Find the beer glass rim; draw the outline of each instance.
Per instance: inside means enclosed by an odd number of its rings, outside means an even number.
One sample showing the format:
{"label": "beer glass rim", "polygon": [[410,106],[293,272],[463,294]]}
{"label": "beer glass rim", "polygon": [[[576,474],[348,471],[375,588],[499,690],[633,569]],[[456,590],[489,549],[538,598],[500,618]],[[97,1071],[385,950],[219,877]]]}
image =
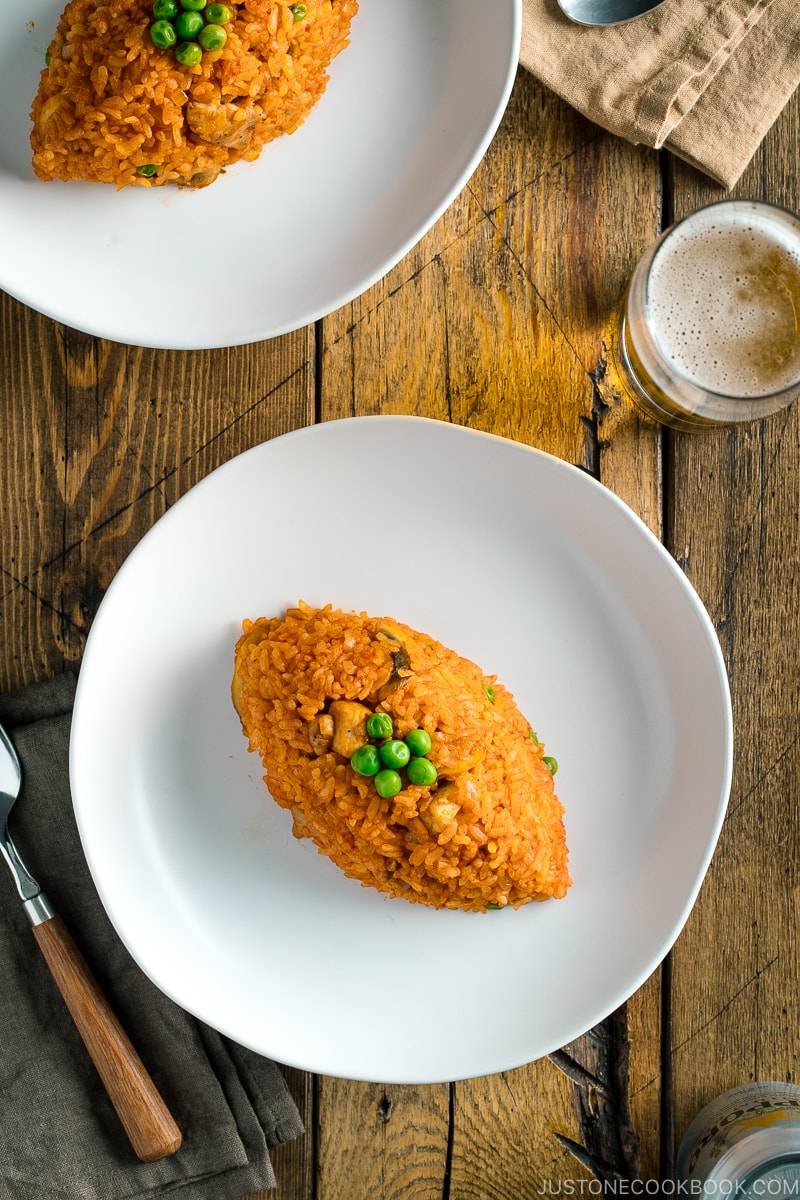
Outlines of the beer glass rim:
{"label": "beer glass rim", "polygon": [[[768,211],[773,214],[787,218],[795,224],[800,240],[800,214],[784,205],[754,197],[728,197],[703,205],[679,218],[665,229],[654,244],[652,254],[645,273],[643,292],[643,306],[650,335],[658,346],[661,353],[665,353],[653,322],[650,302],[650,285],[651,273],[665,242],[684,225],[701,214],[716,208],[745,208]],[[796,390],[800,381],[800,370],[798,370],[795,380],[783,388],[744,397],[735,396],[704,385],[704,390],[722,402],[732,400],[738,402],[745,401],[756,407],[764,406]],[[693,386],[695,381],[674,363],[670,369],[687,384]]]}

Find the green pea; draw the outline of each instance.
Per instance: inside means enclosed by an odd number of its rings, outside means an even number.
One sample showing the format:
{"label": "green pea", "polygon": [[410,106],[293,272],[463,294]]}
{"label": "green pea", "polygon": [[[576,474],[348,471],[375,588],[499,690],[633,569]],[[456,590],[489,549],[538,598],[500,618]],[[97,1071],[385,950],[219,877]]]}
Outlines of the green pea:
{"label": "green pea", "polygon": [[189,11],[202,11],[206,6],[207,0],[180,0],[180,5],[182,9]]}
{"label": "green pea", "polygon": [[497,903],[493,902],[487,902],[487,911],[493,911],[500,910],[503,906]]}
{"label": "green pea", "polygon": [[406,770],[409,782],[419,786],[429,786],[436,781],[438,773],[436,767],[428,758],[420,757],[411,759]]}
{"label": "green pea", "polygon": [[204,21],[203,17],[199,12],[191,11],[186,11],[180,13],[173,22],[174,28],[176,33],[181,40],[189,42],[195,40],[204,27]]}
{"label": "green pea", "polygon": [[189,41],[191,42],[183,42],[177,46],[175,53],[176,58],[181,65],[188,66],[193,66],[199,64],[202,58],[202,50],[200,46],[197,42]]}
{"label": "green pea", "polygon": [[494,689],[488,685],[484,685],[483,690],[487,697],[490,703],[494,704],[495,694]]}
{"label": "green pea", "polygon": [[381,761],[376,747],[370,744],[365,744],[357,749],[350,758],[350,763],[354,771],[363,776],[369,777],[377,775],[381,768]]}
{"label": "green pea", "polygon": [[167,20],[158,20],[150,26],[150,34],[151,40],[156,47],[160,49],[167,49],[173,46],[177,41],[177,36],[173,25]]}
{"label": "green pea", "polygon": [[432,746],[431,736],[423,729],[416,728],[409,731],[405,738],[405,741],[413,757],[422,757],[428,754]]}
{"label": "green pea", "polygon": [[158,19],[165,19],[170,20],[174,18],[179,11],[179,6],[177,0],[155,0],[153,7],[153,15]]}
{"label": "green pea", "polygon": [[376,790],[382,798],[390,798],[399,793],[402,788],[402,780],[399,774],[395,770],[385,769],[379,772],[375,775],[374,780]]}
{"label": "green pea", "polygon": [[528,731],[526,735],[526,739],[532,740],[535,745],[539,745],[539,740],[536,734],[533,729],[529,727]]}
{"label": "green pea", "polygon": [[233,12],[226,4],[220,3],[212,3],[205,11],[205,17],[206,21],[220,26],[228,23],[233,18]]}
{"label": "green pea", "polygon": [[392,718],[388,713],[382,712],[377,712],[370,715],[366,723],[366,729],[368,736],[383,739],[392,737],[394,731]]}
{"label": "green pea", "polygon": [[384,765],[391,768],[402,768],[408,763],[411,756],[410,751],[405,742],[397,739],[389,739],[381,744],[378,748],[380,758]]}
{"label": "green pea", "polygon": [[151,177],[157,174],[158,164],[149,163],[151,164],[143,164],[137,168],[137,174],[146,177]]}
{"label": "green pea", "polygon": [[199,34],[198,39],[203,49],[210,52],[221,49],[227,41],[227,33],[222,26],[215,24],[206,24]]}
{"label": "green pea", "polygon": [[296,3],[290,6],[290,10],[293,16],[294,22],[298,22],[306,17],[307,13],[307,6],[303,3]]}
{"label": "green pea", "polygon": [[558,762],[553,756],[543,756],[542,760],[552,775],[555,775],[558,769]]}

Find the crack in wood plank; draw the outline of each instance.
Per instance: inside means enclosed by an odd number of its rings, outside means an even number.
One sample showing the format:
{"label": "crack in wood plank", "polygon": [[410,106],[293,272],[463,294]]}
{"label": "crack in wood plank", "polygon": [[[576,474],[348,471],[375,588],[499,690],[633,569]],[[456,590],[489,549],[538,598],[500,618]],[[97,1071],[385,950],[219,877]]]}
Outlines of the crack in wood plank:
{"label": "crack in wood plank", "polygon": [[59,563],[63,563],[66,558],[161,487],[238,424],[242,420],[249,416],[299,374],[308,369],[310,362],[306,360],[245,409],[241,410],[234,418],[219,429],[203,443],[196,446],[193,451],[178,462],[165,470],[145,488],[141,488],[132,498],[116,508],[79,538],[61,546],[56,554],[44,561],[26,577],[16,580],[17,585],[24,587],[35,598],[42,601],[29,581]]}
{"label": "crack in wood plank", "polygon": [[776,954],[766,963],[757,969],[743,985],[733,993],[725,1004],[717,1010],[705,1021],[680,1042],[675,1044],[672,1048],[673,1055],[687,1045],[728,1011],[739,997],[751,986],[758,983],[760,979],[774,964],[780,960],[780,954]]}
{"label": "crack in wood plank", "polygon": [[630,1179],[628,1175],[607,1164],[604,1159],[600,1158],[588,1151],[585,1147],[562,1134],[556,1133],[556,1138],[563,1147],[579,1162],[589,1170],[602,1182],[611,1183],[626,1181]]}
{"label": "crack in wood plank", "polygon": [[562,1048],[549,1056],[552,1062],[571,1079],[574,1085],[573,1101],[583,1141],[582,1145],[560,1133],[554,1134],[560,1143],[603,1182],[638,1179],[639,1175],[639,1149],[632,1123],[629,1104],[628,1036],[626,1011],[624,1005],[568,1048]]}
{"label": "crack in wood plank", "polygon": [[17,579],[0,566],[0,573],[13,580],[13,586],[3,595],[3,599],[17,589],[21,589],[25,592],[40,606],[53,614],[64,624],[69,626],[79,633],[85,632],[69,617],[65,610],[54,604],[39,593],[28,581],[40,574],[44,567],[40,568],[25,579]]}
{"label": "crack in wood plank", "polygon": [[797,744],[800,739],[800,733],[794,736],[791,740],[770,763],[768,769],[759,774],[752,786],[733,803],[729,804],[727,817],[732,817],[740,808],[769,778],[774,771]]}
{"label": "crack in wood plank", "polygon": [[481,215],[479,219],[468,223],[464,229],[391,288],[355,320],[351,321],[329,344],[333,347],[350,338],[364,322],[368,320],[390,300],[394,299],[409,285],[442,259],[451,249],[473,233],[486,219],[501,238],[513,261],[517,266],[549,316],[564,337],[566,343],[579,362],[580,358],[525,268],[522,262],[498,227],[495,218],[497,213],[506,205],[524,195],[526,191],[553,171],[557,170],[587,147],[600,139],[592,137],[586,140],[567,154],[556,160],[490,208],[484,208],[470,183],[465,188],[473,199]]}

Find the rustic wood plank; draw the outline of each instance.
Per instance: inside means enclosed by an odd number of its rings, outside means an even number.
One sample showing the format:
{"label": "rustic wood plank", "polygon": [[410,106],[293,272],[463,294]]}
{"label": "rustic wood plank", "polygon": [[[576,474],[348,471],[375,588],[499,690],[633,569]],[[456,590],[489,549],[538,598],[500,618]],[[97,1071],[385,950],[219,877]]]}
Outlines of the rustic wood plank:
{"label": "rustic wood plank", "polygon": [[[324,417],[381,412],[415,413],[478,428],[547,448],[570,461],[583,461],[585,435],[575,410],[575,396],[582,394],[588,411],[591,393],[584,367],[539,289],[530,242],[542,236],[537,217],[549,197],[561,197],[563,162],[574,150],[567,110],[553,99],[544,99],[529,76],[522,73],[515,87],[509,112],[483,163],[453,204],[425,238],[383,281],[323,323],[322,400]],[[528,113],[542,102],[558,113],[561,135],[555,146],[549,120]],[[514,130],[519,120],[531,125],[532,145],[521,144]],[[567,227],[566,200],[559,199],[561,232]],[[548,132],[546,150],[536,142],[536,130]],[[423,313],[436,313],[439,319],[419,319]]]}
{"label": "rustic wood plank", "polygon": [[448,1085],[400,1086],[353,1082],[325,1077],[320,1080],[319,1168],[317,1195],[321,1198],[346,1196],[351,1200],[378,1197],[385,1200],[439,1200],[444,1195],[450,1110]]}
{"label": "rustic wood plank", "polygon": [[[671,1057],[674,1086],[672,1098],[676,1143],[697,1110],[716,1094],[751,1079],[798,1079],[800,1063],[800,1002],[797,989],[800,837],[793,814],[800,773],[798,706],[800,602],[800,415],[797,404],[753,426],[701,435],[671,435],[669,460],[674,492],[667,532],[668,544],[707,605],[719,635],[730,676],[736,736],[734,777],[728,814],[714,859],[694,910],[673,952]],[[735,191],[737,195],[760,196],[800,210],[800,192],[796,168],[800,138],[800,105],[796,96],[778,121]],[[676,216],[718,197],[720,193],[688,168],[677,166],[674,182]]]}
{"label": "rustic wood plank", "polygon": [[[628,188],[615,193],[618,205],[627,205],[635,215],[612,211],[603,224],[611,244],[606,248],[604,266],[604,306],[598,317],[601,334],[595,365],[589,374],[594,386],[591,415],[587,423],[587,465],[597,477],[631,507],[658,539],[663,537],[664,485],[662,463],[662,434],[656,425],[642,417],[627,395],[614,364],[613,352],[618,326],[620,304],[629,277],[638,258],[661,231],[662,207],[661,182],[655,156],[645,156],[649,174],[635,187],[636,203]],[[629,1000],[625,1009],[629,1040],[628,1089],[629,1121],[637,1136],[636,1157],[629,1162],[643,1180],[659,1178],[661,1154],[661,975],[659,970]],[[620,177],[630,178],[620,163]]]}
{"label": "rustic wood plank", "polygon": [[638,1141],[638,1165],[639,1177],[644,1180],[655,1180],[660,1178],[662,1155],[661,1148],[663,1125],[662,1097],[663,1093],[661,1050],[663,1024],[662,1001],[662,979],[660,968],[628,1000],[626,1010],[629,1044],[629,1073],[628,1100],[631,1124]]}
{"label": "rustic wood plank", "polygon": [[276,1178],[276,1188],[261,1191],[252,1195],[248,1200],[273,1200],[276,1195],[282,1200],[307,1200],[314,1195],[317,1140],[318,1090],[316,1076],[291,1068],[283,1068],[283,1073],[302,1119],[305,1131],[304,1136],[271,1150],[270,1155]]}
{"label": "rustic wood plank", "polygon": [[4,518],[0,531],[0,615],[4,652],[0,685],[4,691],[55,673],[79,661],[92,617],[113,575],[138,540],[175,500],[213,468],[257,442],[313,421],[315,377],[314,330],[305,330],[282,339],[233,350],[190,352],[152,351],[100,341],[39,316],[6,295],[0,298],[0,352],[6,368],[0,380],[0,505]]}
{"label": "rustic wood plank", "polygon": [[574,1101],[578,1117],[583,1156],[576,1146],[572,1152],[581,1158],[597,1178],[604,1182],[631,1181],[639,1177],[640,1157],[638,1141],[631,1122],[629,1099],[629,1033],[626,1007],[624,1005],[602,1022],[552,1057],[576,1082]]}
{"label": "rustic wood plank", "polygon": [[450,1200],[507,1200],[534,1197],[550,1183],[555,1188],[560,1180],[583,1180],[586,1187],[593,1177],[560,1140],[559,1135],[574,1141],[579,1131],[573,1106],[574,1087],[569,1080],[548,1058],[524,1067],[456,1085]]}

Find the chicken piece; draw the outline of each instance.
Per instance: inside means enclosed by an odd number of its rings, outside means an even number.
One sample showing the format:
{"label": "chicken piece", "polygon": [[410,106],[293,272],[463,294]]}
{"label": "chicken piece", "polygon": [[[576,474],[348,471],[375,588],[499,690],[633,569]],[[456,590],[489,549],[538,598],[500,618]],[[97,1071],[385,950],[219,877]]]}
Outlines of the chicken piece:
{"label": "chicken piece", "polygon": [[332,702],[329,707],[329,714],[333,718],[334,728],[331,749],[349,759],[356,750],[367,743],[366,722],[372,710],[359,703],[351,701],[338,700]]}
{"label": "chicken piece", "polygon": [[378,691],[378,702],[382,701],[399,687],[413,673],[410,666],[410,658],[401,640],[392,632],[385,629],[377,630],[376,640],[387,643],[392,657],[392,671],[388,681]]}
{"label": "chicken piece", "polygon": [[216,180],[222,172],[222,167],[217,167],[212,169],[194,172],[185,183],[185,186],[196,188],[202,188],[208,186]]}
{"label": "chicken piece", "polygon": [[234,672],[231,687],[232,702],[238,715],[242,718],[242,695],[243,685],[241,675],[241,660],[248,646],[257,645],[267,636],[267,632],[262,625],[257,625],[241,638],[237,645],[234,666]]}
{"label": "chicken piece", "polygon": [[39,146],[44,146],[51,140],[56,140],[75,123],[75,109],[73,104],[63,93],[59,92],[48,98],[42,106],[37,118],[35,128],[35,135]]}
{"label": "chicken piece", "polygon": [[455,818],[461,808],[461,804],[454,799],[455,791],[455,784],[445,784],[439,788],[432,797],[429,806],[419,812],[419,818],[432,836],[439,836]]}
{"label": "chicken piece", "polygon": [[309,723],[308,736],[313,753],[318,756],[326,753],[331,749],[334,733],[335,724],[332,716],[324,713]]}
{"label": "chicken piece", "polygon": [[482,761],[486,753],[486,744],[476,744],[474,738],[459,738],[451,737],[446,742],[442,741],[437,747],[437,759],[436,763],[439,774],[451,777],[466,773]]}
{"label": "chicken piece", "polygon": [[299,839],[306,837],[311,837],[312,833],[307,819],[302,809],[298,804],[291,807],[291,812],[293,820],[293,836]]}
{"label": "chicken piece", "polygon": [[263,117],[263,111],[256,105],[240,105],[233,103],[220,104],[191,101],[186,105],[186,121],[194,140],[214,145],[242,148],[251,138],[254,127]]}

